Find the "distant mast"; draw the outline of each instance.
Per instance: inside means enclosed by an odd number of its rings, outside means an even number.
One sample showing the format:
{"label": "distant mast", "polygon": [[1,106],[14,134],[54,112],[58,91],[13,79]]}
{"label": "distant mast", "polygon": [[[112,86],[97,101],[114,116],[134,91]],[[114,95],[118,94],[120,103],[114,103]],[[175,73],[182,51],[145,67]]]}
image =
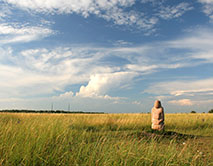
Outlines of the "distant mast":
{"label": "distant mast", "polygon": [[53,103],[51,103],[51,111],[53,111]]}

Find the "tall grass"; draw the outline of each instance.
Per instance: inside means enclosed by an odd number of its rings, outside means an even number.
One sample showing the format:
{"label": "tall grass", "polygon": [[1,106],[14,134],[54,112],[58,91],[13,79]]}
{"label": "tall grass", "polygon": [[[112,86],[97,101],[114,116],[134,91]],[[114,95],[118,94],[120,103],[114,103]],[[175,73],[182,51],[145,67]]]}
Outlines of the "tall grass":
{"label": "tall grass", "polygon": [[[102,166],[121,165],[143,165],[147,166],[154,165],[213,165],[213,114],[167,114],[165,118],[166,127],[166,131],[172,131],[178,133],[185,134],[183,138],[179,137],[165,136],[153,133],[150,129],[150,114],[109,114],[87,115],[51,114],[0,113],[0,165],[10,166],[15,165],[71,165],[84,165],[93,166],[98,165]],[[191,137],[192,135],[197,137]]]}

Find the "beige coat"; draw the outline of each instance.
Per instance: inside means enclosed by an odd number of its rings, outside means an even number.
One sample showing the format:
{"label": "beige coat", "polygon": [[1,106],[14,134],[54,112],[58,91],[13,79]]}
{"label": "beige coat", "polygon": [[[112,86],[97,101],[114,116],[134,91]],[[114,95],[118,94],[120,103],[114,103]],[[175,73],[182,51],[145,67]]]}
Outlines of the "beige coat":
{"label": "beige coat", "polygon": [[153,108],[152,109],[151,117],[152,119],[152,129],[157,130],[163,130],[164,128],[164,110],[162,106],[161,107],[161,102],[158,100],[156,100]]}

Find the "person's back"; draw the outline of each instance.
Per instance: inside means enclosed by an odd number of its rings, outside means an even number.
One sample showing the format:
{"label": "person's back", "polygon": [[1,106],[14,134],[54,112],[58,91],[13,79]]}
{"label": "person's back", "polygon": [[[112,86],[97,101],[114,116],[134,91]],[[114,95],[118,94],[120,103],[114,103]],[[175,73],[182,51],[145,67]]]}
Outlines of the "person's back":
{"label": "person's back", "polygon": [[157,130],[163,130],[164,128],[164,110],[162,106],[161,107],[161,102],[158,100],[156,100],[153,108],[152,109],[152,114],[151,112],[152,120],[152,129]]}

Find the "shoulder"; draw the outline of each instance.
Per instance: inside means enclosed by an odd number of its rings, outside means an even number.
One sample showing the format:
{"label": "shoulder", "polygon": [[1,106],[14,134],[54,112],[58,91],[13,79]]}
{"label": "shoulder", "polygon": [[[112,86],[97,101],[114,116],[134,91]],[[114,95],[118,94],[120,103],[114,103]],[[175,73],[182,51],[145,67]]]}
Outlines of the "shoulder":
{"label": "shoulder", "polygon": [[157,109],[154,107],[153,106],[152,111],[155,111]]}
{"label": "shoulder", "polygon": [[156,108],[154,106],[151,111],[152,114],[156,112]]}
{"label": "shoulder", "polygon": [[159,112],[164,112],[164,108],[162,106],[160,109],[159,107]]}
{"label": "shoulder", "polygon": [[160,113],[161,112],[163,112],[163,107],[159,107],[161,108],[157,108],[156,111]]}

